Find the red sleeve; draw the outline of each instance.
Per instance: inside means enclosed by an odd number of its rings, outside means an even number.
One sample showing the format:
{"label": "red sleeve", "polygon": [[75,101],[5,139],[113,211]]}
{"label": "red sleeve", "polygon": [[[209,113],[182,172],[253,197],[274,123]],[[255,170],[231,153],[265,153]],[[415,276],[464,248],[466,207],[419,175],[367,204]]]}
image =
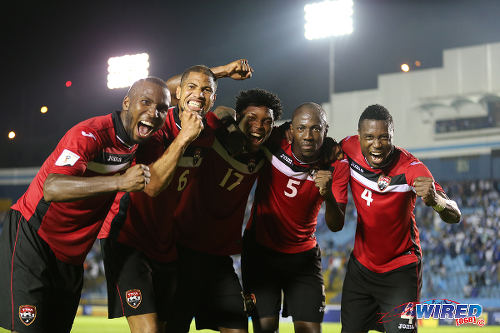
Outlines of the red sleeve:
{"label": "red sleeve", "polygon": [[[420,161],[416,159],[409,164],[409,165],[406,172],[407,184],[411,186],[413,186],[415,178],[420,177],[426,177],[433,178],[432,174],[431,173],[425,165]],[[434,180],[436,191],[444,192],[444,191],[440,185]]]}
{"label": "red sleeve", "polygon": [[332,175],[332,192],[337,202],[338,203],[342,203],[346,204],[348,200],[347,191],[350,174],[349,164],[346,158],[340,161],[336,161],[333,165],[335,168]]}
{"label": "red sleeve", "polygon": [[88,162],[94,159],[102,144],[101,139],[97,134],[96,131],[88,127],[80,126],[75,126],[66,133],[59,143],[54,152],[54,160],[53,165],[49,166],[48,173],[65,174],[75,176],[82,176],[86,169]]}

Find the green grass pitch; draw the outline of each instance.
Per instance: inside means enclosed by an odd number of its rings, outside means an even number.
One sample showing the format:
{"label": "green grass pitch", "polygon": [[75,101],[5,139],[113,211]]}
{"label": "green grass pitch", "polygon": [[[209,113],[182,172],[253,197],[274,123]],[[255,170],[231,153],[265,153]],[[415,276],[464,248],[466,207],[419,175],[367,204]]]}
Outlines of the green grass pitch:
{"label": "green grass pitch", "polygon": [[[71,333],[93,333],[97,332],[102,333],[125,333],[129,332],[128,326],[126,321],[124,318],[109,320],[104,317],[82,316],[77,316]],[[459,327],[447,326],[437,327],[419,328],[419,333],[460,333],[467,332],[490,333],[500,332],[500,326],[486,326],[482,327],[474,326]],[[340,324],[323,323],[323,333],[335,333],[340,332],[341,327]],[[280,333],[293,333],[293,323],[280,323]],[[210,330],[196,331],[193,323],[190,332],[200,332],[202,333],[215,332]],[[10,332],[0,328],[0,333]],[[250,326],[250,332],[253,332],[251,328]]]}

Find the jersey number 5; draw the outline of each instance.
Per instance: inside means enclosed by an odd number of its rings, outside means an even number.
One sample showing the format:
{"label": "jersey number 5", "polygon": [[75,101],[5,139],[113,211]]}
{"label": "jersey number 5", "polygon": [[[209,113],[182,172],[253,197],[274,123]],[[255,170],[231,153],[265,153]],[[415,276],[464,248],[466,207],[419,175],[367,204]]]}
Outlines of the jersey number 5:
{"label": "jersey number 5", "polygon": [[367,200],[366,201],[367,206],[370,206],[371,202],[373,202],[374,199],[372,197],[372,191],[369,190],[365,188],[361,195],[361,198],[365,200]]}
{"label": "jersey number 5", "polygon": [[298,192],[296,187],[293,187],[300,184],[300,181],[292,179],[289,179],[287,186],[287,189],[291,190],[288,193],[286,189],[284,192],[284,194],[288,197],[294,197],[297,195],[297,191]]}

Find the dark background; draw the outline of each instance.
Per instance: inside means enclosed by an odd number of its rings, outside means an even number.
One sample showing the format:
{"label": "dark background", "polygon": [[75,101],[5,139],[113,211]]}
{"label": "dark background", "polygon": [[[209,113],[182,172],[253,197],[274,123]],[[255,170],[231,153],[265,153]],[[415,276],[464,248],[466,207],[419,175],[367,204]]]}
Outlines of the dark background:
{"label": "dark background", "polygon": [[[328,42],[324,40],[307,41],[304,36],[304,5],[310,1],[288,0],[250,0],[246,1],[224,0],[202,1],[65,1],[21,1],[2,3],[1,15],[1,79],[0,167],[37,166],[48,156],[67,129],[83,119],[108,113],[119,108],[126,89],[110,90],[106,87],[107,59],[112,56],[147,52],[150,56],[150,75],[167,78],[194,64],[220,65],[241,57],[247,58],[255,70],[254,77],[244,82],[225,79],[219,82],[217,104],[234,106],[234,97],[239,90],[258,87],[273,91],[281,97],[285,109],[284,118],[289,117],[295,106],[305,101],[326,102],[328,98]],[[336,40],[335,87],[337,92],[376,88],[378,74],[398,72],[402,63],[422,62],[421,69],[442,66],[442,51],[446,49],[500,41],[500,0],[354,0],[354,33]],[[8,140],[7,135],[11,129],[17,132],[16,140]],[[47,105],[50,111],[43,116],[40,112],[41,105]],[[65,87],[67,79],[74,84],[69,88]]]}

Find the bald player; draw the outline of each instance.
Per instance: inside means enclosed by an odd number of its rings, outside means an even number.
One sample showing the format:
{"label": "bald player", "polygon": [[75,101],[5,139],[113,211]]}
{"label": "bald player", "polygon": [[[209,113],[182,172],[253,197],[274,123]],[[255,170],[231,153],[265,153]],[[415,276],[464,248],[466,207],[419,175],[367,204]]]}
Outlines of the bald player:
{"label": "bald player", "polygon": [[326,204],[325,220],[329,228],[335,231],[342,229],[347,200],[348,166],[345,160],[337,161],[327,165],[321,165],[320,160],[321,149],[328,129],[325,112],[320,105],[310,102],[299,106],[293,113],[291,128],[292,140],[291,144],[285,139],[267,151],[269,163],[263,169],[259,178],[250,220],[245,231],[242,258],[243,286],[246,293],[251,295],[255,302],[255,310],[251,313],[255,332],[278,332],[280,308],[283,300],[283,317],[292,316],[296,332],[320,332],[325,308],[325,298],[321,268],[321,254],[315,235],[317,218],[322,202]]}
{"label": "bald player", "polygon": [[142,191],[148,183],[151,175],[148,167],[142,164],[130,167],[139,143],[145,142],[164,124],[170,102],[170,94],[165,83],[157,78],[149,77],[134,83],[122,102],[122,110],[114,113],[85,120],[69,130],[60,141],[55,149],[45,161],[26,192],[11,208],[4,226],[0,241],[0,326],[12,331],[23,332],[70,332],[79,302],[83,279],[83,262],[96,238],[117,191],[131,192]]}

